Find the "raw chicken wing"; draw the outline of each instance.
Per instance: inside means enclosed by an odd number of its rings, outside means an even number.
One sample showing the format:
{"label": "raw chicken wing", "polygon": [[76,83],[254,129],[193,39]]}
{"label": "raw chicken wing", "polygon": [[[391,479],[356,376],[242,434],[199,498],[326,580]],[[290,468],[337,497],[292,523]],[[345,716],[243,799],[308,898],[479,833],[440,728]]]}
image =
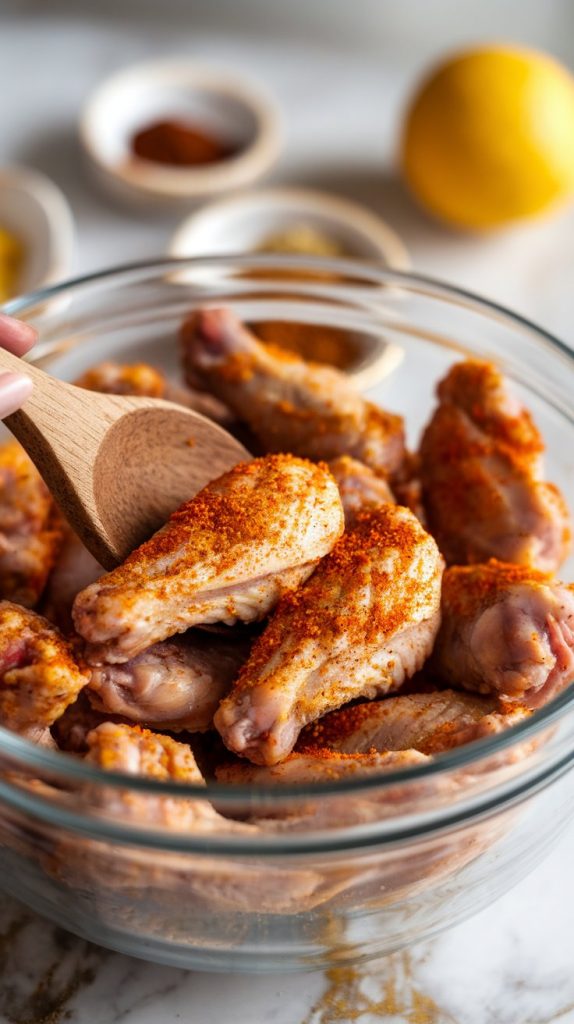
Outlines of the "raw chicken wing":
{"label": "raw chicken wing", "polygon": [[58,553],[62,532],[61,520],[50,493],[30,459],[17,441],[0,445],[0,596],[27,607],[33,607],[38,602]]}
{"label": "raw chicken wing", "polygon": [[357,696],[373,697],[396,689],[420,668],[430,653],[439,623],[440,587],[443,563],[435,543],[408,509],[388,504],[361,519],[354,529],[345,535],[304,586],[284,597],[265,631],[257,641],[232,690],[215,716],[215,725],[229,749],[259,764],[275,764],[290,754],[302,726]]}
{"label": "raw chicken wing", "polygon": [[373,752],[416,750],[429,755],[464,744],[501,730],[523,719],[528,713],[521,709],[506,708],[492,697],[473,696],[448,690],[395,696],[372,702],[349,706],[331,713],[308,727],[299,739],[298,750],[304,752],[309,748],[323,746],[337,752],[349,754],[365,754]]}
{"label": "raw chicken wing", "polygon": [[393,474],[404,459],[404,434],[402,418],[384,411],[363,399],[343,373],[333,368],[307,362],[274,346],[262,344],[228,309],[209,308],[195,313],[183,324],[181,335],[186,371],[192,382],[198,378],[203,385],[224,402],[246,423],[266,451],[287,451],[314,459],[332,459],[345,453],[357,458],[381,474]]}
{"label": "raw chicken wing", "polygon": [[369,467],[359,461],[347,455],[343,455],[329,462],[329,468],[337,483],[345,515],[345,526],[347,530],[353,526],[359,513],[372,510],[383,504],[396,502],[386,479],[378,475]]}
{"label": "raw chicken wing", "polygon": [[221,765],[216,771],[217,781],[225,783],[254,784],[265,785],[279,783],[287,785],[334,781],[340,779],[372,775],[378,772],[390,770],[400,770],[407,767],[426,763],[429,759],[415,750],[404,750],[384,752],[369,751],[354,753],[345,753],[317,747],[301,753],[292,753],[283,762],[270,766],[260,766],[238,762]]}
{"label": "raw chicken wing", "polygon": [[181,387],[172,384],[157,368],[145,363],[127,365],[110,362],[104,362],[89,369],[76,381],[76,385],[89,390],[110,394],[160,398],[191,408],[198,412],[227,426],[231,426],[232,418],[228,410],[213,397],[194,389]]}
{"label": "raw chicken wing", "polygon": [[481,693],[499,695],[507,701],[519,702],[533,708],[543,705],[574,679],[574,586],[555,581],[550,574],[493,560],[484,565],[451,568],[443,575],[442,622],[433,657],[433,663],[440,677],[451,684]]}
{"label": "raw chicken wing", "polygon": [[43,741],[51,725],[61,716],[68,705],[74,702],[81,689],[86,686],[89,677],[76,663],[70,645],[48,621],[35,613],[4,600],[0,605],[0,724],[35,741]]}
{"label": "raw chicken wing", "polygon": [[68,524],[63,524],[63,543],[55,566],[49,578],[42,603],[42,613],[66,635],[73,632],[72,609],[74,600],[78,593],[104,574],[105,570],[84,545]]}
{"label": "raw chicken wing", "polygon": [[173,514],[161,530],[128,557],[125,563],[87,588],[75,600],[73,616],[77,632],[89,642],[88,659],[93,665],[128,661],[155,642],[198,624],[248,622],[265,617],[282,594],[306,580],[321,557],[330,551],[344,528],[343,513],[337,487],[327,468],[291,456],[277,454],[239,465],[213,482]]}
{"label": "raw chicken wing", "polygon": [[504,379],[496,367],[488,363],[468,361],[454,366],[438,387],[440,404],[425,431],[420,448],[423,495],[429,525],[448,563],[462,564],[487,561],[491,556],[504,561],[534,566],[544,571],[554,571],[566,557],[570,542],[570,522],[565,502],[557,488],[543,480],[542,439],[528,412],[509,393]]}
{"label": "raw chicken wing", "polygon": [[221,699],[226,696],[236,675],[249,654],[251,640],[233,639],[193,631],[184,636],[156,644],[126,663],[92,668],[89,688],[90,696],[100,708],[139,723],[160,726],[171,731],[204,731],[212,727],[213,717]]}
{"label": "raw chicken wing", "polygon": [[[161,781],[203,785],[204,781],[189,747],[168,737],[135,726],[105,722],[87,735],[88,753],[85,760],[103,770]],[[225,819],[206,800],[148,794],[135,791],[107,788],[96,797],[108,813],[134,819],[139,823],[179,830],[222,831],[247,833],[255,830],[249,826]]]}

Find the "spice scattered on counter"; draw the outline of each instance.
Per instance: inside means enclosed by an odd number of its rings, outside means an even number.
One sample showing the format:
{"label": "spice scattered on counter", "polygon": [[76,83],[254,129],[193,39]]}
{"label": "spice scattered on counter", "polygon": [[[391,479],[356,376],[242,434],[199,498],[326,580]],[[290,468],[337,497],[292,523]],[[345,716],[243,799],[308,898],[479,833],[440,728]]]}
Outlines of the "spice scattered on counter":
{"label": "spice scattered on counter", "polygon": [[291,253],[328,257],[342,257],[350,255],[346,249],[337,240],[307,224],[299,222],[278,231],[265,237],[256,249],[260,252]]}
{"label": "spice scattered on counter", "polygon": [[132,136],[131,145],[132,153],[140,159],[152,162],[179,167],[189,167],[207,165],[224,160],[236,154],[238,147],[232,145],[196,124],[178,120],[164,120],[151,123]]}
{"label": "spice scattered on counter", "polygon": [[18,284],[24,258],[24,247],[20,240],[6,229],[0,226],[0,302],[6,302],[18,292]]}

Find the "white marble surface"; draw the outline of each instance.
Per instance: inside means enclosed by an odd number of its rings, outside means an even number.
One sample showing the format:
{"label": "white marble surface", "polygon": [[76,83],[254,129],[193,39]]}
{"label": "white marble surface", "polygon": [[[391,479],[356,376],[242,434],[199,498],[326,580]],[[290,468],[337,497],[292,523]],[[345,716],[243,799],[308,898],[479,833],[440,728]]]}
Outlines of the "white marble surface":
{"label": "white marble surface", "polygon": [[[157,53],[189,52],[247,69],[266,80],[285,110],[286,147],[274,180],[317,184],[363,200],[382,212],[405,237],[417,269],[461,284],[508,304],[574,343],[573,213],[483,241],[447,234],[423,218],[408,201],[393,174],[393,151],[401,106],[424,49],[424,32],[417,32],[417,47],[397,49],[381,35],[380,56],[354,51],[344,58],[341,38],[330,47],[279,46],[245,31],[234,39],[197,33],[191,21],[176,31],[167,18],[133,23],[68,15],[32,19],[13,15],[0,22],[0,111],[2,160],[30,163],[50,174],[68,193],[78,228],[76,272],[162,252],[177,221],[177,215],[143,218],[116,207],[92,189],[80,163],[74,124],[82,98],[100,77],[124,63]],[[574,833],[572,829],[541,867],[494,906],[440,938],[341,979],[315,975],[258,978],[216,977],[149,965],[98,949],[61,933],[6,899],[0,898],[0,1019],[19,1024],[116,1024],[168,1024],[179,1021],[206,1024],[330,1024],[333,1020],[402,1024],[574,1024],[574,944],[572,940]],[[545,14],[564,13],[564,4],[545,4]],[[526,39],[536,20],[515,26]],[[569,47],[564,35],[556,49],[567,57]],[[427,55],[438,45],[434,31]]]}

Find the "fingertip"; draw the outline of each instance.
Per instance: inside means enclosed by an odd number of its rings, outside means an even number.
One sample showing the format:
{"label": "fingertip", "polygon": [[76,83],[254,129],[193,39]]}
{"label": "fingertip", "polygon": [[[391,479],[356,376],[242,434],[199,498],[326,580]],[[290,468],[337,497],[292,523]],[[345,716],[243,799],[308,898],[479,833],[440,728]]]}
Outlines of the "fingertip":
{"label": "fingertip", "polygon": [[0,418],[3,418],[18,410],[31,394],[33,389],[33,383],[31,379],[24,374],[14,373],[6,373],[0,375]]}
{"label": "fingertip", "polygon": [[0,345],[16,355],[22,355],[28,352],[33,346],[37,340],[37,331],[31,325],[1,313],[0,314]]}

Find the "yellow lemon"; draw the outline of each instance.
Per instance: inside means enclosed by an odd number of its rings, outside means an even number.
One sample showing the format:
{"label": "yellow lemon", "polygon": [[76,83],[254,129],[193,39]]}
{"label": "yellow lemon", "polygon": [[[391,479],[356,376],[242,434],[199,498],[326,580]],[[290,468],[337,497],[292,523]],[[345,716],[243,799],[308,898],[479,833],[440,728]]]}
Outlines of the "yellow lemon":
{"label": "yellow lemon", "polygon": [[405,178],[415,197],[429,212],[455,226],[472,229],[486,229],[538,214],[569,195],[574,188],[574,78],[558,62],[538,52],[501,47],[484,47],[462,53],[439,66],[421,86],[407,114],[402,149],[402,162]]}

